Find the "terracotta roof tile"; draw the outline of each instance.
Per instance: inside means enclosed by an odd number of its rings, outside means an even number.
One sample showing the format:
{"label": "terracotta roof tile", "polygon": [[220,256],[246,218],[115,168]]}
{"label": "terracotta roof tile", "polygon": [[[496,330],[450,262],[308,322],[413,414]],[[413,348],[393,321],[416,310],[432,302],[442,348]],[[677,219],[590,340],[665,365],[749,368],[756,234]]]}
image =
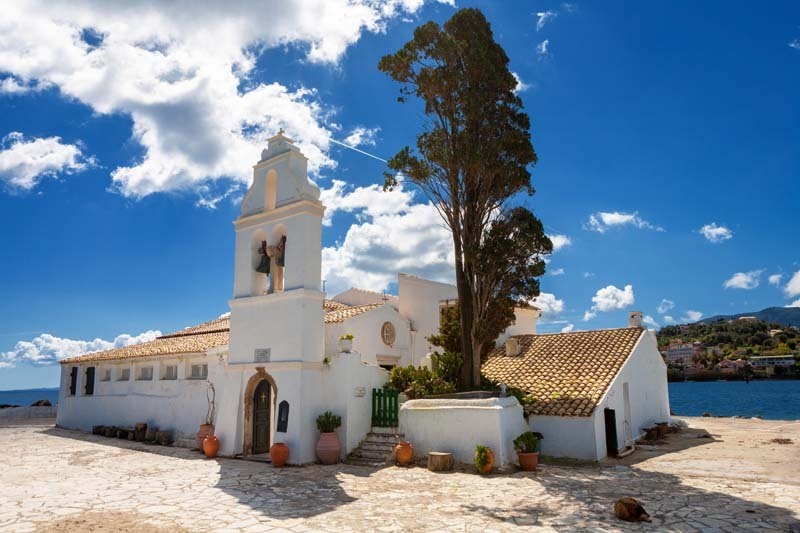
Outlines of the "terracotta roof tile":
{"label": "terracotta roof tile", "polygon": [[339,323],[366,312],[382,306],[384,304],[370,304],[366,305],[342,308],[326,312],[324,321],[326,323]]}
{"label": "terracotta roof tile", "polygon": [[535,415],[574,416],[589,416],[595,408],[628,357],[644,331],[638,327],[567,333],[517,336],[520,344],[520,354],[516,356],[507,356],[503,345],[491,351],[482,367],[483,374],[490,379],[524,391],[536,399],[525,411]]}

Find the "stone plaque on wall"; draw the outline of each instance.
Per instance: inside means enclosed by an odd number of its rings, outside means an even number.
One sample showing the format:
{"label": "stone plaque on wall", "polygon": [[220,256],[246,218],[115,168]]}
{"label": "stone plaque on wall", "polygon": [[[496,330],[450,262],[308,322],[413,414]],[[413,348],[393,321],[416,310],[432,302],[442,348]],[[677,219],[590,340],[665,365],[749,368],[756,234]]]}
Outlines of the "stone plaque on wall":
{"label": "stone plaque on wall", "polygon": [[255,349],[254,358],[254,362],[269,362],[271,355],[271,348],[262,348],[260,349]]}

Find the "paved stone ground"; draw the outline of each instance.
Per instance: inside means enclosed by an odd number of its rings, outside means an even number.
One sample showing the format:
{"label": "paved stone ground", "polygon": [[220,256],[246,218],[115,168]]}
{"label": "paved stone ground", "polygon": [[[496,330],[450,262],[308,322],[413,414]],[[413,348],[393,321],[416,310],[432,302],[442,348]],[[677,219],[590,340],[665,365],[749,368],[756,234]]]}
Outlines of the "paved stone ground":
{"label": "paved stone ground", "polygon": [[[533,531],[800,531],[800,482],[775,482],[708,475],[677,474],[681,451],[659,457],[674,466],[667,472],[616,463],[597,466],[544,466],[537,472],[482,477],[470,472],[432,473],[422,468],[385,468],[380,470],[344,465],[275,469],[269,465],[230,459],[204,460],[198,452],[109,439],[55,428],[21,426],[0,428],[0,481],[0,531],[169,531],[314,532],[399,532],[403,531],[452,532]],[[625,495],[637,497],[654,517],[653,524],[627,524],[616,519],[611,511],[614,500]],[[780,453],[796,453],[792,445]]]}

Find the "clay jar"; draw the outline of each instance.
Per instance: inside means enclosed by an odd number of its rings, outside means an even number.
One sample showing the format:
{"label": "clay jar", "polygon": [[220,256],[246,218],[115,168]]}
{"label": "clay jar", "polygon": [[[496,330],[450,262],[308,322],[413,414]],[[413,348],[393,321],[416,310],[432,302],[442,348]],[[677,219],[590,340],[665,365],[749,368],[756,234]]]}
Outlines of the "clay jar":
{"label": "clay jar", "polygon": [[317,444],[315,450],[320,463],[324,465],[336,464],[339,460],[341,447],[336,432],[322,432]]}
{"label": "clay jar", "polygon": [[269,453],[273,466],[278,468],[283,467],[288,459],[289,455],[289,448],[285,443],[281,442],[277,442],[270,447]]}
{"label": "clay jar", "polygon": [[399,466],[407,466],[412,463],[413,455],[413,445],[408,441],[401,441],[396,445],[395,449],[396,461]]}
{"label": "clay jar", "polygon": [[207,435],[214,433],[214,424],[200,424],[199,430],[196,434],[196,445],[199,450],[203,451],[203,443]]}
{"label": "clay jar", "polygon": [[203,450],[207,458],[211,459],[216,457],[220,446],[220,443],[217,437],[213,433],[206,436],[203,442]]}

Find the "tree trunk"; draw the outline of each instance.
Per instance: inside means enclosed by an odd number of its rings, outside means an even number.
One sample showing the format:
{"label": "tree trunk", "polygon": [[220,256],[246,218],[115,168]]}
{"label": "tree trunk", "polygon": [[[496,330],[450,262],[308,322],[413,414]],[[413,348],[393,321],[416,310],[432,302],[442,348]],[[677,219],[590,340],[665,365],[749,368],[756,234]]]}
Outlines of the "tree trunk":
{"label": "tree trunk", "polygon": [[464,390],[473,386],[473,363],[471,335],[472,328],[472,324],[474,320],[472,309],[472,299],[468,281],[465,274],[462,256],[461,244],[457,240],[454,232],[455,255],[456,271],[456,282],[460,313],[461,339],[462,355],[463,361],[460,373],[460,389]]}

